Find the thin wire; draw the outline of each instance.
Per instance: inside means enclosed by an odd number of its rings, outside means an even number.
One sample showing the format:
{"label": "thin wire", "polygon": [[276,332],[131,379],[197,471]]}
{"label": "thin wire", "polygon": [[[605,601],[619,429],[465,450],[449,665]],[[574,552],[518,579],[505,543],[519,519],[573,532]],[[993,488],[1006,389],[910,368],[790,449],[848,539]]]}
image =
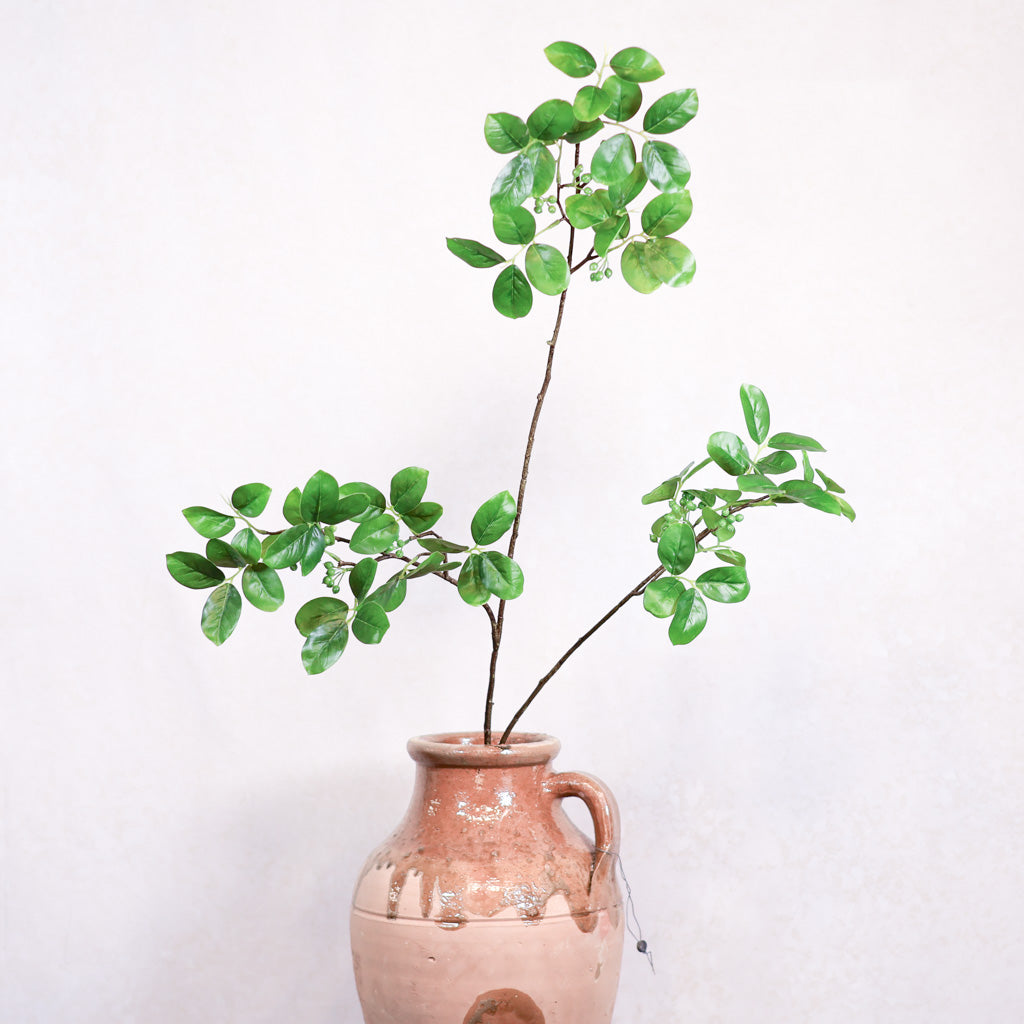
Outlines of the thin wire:
{"label": "thin wire", "polygon": [[[639,921],[632,896],[632,891],[625,873],[621,856],[618,852],[612,854],[616,859],[617,867],[626,891],[626,917],[625,922],[627,931],[635,941],[637,951],[646,956],[650,965],[652,973],[656,973],[652,954],[642,933],[642,928]],[[632,924],[629,918],[632,917]]]}

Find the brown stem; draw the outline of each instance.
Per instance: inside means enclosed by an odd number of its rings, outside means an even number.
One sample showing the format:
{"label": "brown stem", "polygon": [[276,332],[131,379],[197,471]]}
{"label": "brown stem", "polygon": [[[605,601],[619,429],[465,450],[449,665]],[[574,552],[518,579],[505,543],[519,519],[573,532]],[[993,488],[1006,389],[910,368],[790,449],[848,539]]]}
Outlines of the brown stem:
{"label": "brown stem", "polygon": [[575,266],[571,268],[570,273],[574,273],[585,265],[594,257],[598,255],[592,247],[587,255]]}
{"label": "brown stem", "polygon": [[[529,468],[538,424],[545,398],[551,381],[554,356],[563,316],[567,290],[563,290],[560,296],[555,324],[549,341],[544,378],[538,394],[526,444],[515,513],[507,553],[510,560],[514,555],[523,509]],[[492,645],[484,719],[484,742],[489,746],[492,741],[492,723],[497,661],[503,632],[505,606],[506,601],[501,599],[498,605],[497,617],[492,629]],[[570,223],[567,262],[571,267],[575,238],[575,229]],[[579,164],[580,147],[577,143],[574,154],[574,166]],[[556,196],[560,197],[561,183],[556,190]],[[576,184],[576,192],[580,192],[580,186]]]}
{"label": "brown stem", "polygon": [[[648,584],[667,572],[664,566],[659,566],[633,588],[592,626],[573,643],[554,665],[539,681],[532,692],[516,712],[500,738],[499,744],[505,744],[518,721],[539,694],[545,685],[580,646],[632,599],[642,595]],[[770,500],[770,495],[764,497],[740,503],[729,507],[728,515]],[[712,533],[711,528],[706,528],[694,537],[697,545]]]}

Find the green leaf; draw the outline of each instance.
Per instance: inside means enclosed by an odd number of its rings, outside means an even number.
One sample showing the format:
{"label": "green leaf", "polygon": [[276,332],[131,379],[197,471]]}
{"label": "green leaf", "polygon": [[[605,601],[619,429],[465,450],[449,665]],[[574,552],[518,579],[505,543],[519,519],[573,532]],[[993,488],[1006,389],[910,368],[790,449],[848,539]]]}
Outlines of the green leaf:
{"label": "green leaf", "polygon": [[551,143],[557,140],[566,132],[572,129],[576,121],[572,105],[561,99],[551,99],[539,105],[527,118],[527,127],[532,138],[547,143]]}
{"label": "green leaf", "polygon": [[707,607],[702,597],[693,589],[687,589],[680,597],[669,630],[669,638],[673,645],[688,644],[700,634],[705,627],[707,619]]}
{"label": "green leaf", "polygon": [[254,564],[261,560],[261,543],[252,529],[246,527],[236,533],[231,540],[232,547],[250,564]]}
{"label": "green leaf", "polygon": [[713,553],[722,561],[735,566],[743,567],[746,563],[746,557],[740,552],[730,548],[720,546],[713,549]]}
{"label": "green leaf", "polygon": [[813,483],[814,477],[814,470],[810,462],[807,451],[801,451],[803,468],[803,480],[808,483]]}
{"label": "green leaf", "polygon": [[640,194],[647,183],[647,176],[642,163],[637,163],[629,176],[610,185],[608,191],[609,200],[614,210],[622,210]]}
{"label": "green leaf", "polygon": [[660,98],[651,105],[644,117],[644,130],[654,134],[666,134],[681,128],[692,120],[698,109],[698,98],[696,90],[691,88],[676,90]]}
{"label": "green leaf", "polygon": [[491,545],[501,538],[514,523],[516,512],[516,502],[510,492],[506,490],[493,496],[483,503],[474,514],[471,524],[471,534],[476,545],[481,546]]}
{"label": "green leaf", "polygon": [[528,244],[534,237],[536,230],[536,223],[534,215],[524,207],[516,207],[507,211],[496,212],[493,216],[493,228],[495,236],[502,242],[508,244],[521,245]]}
{"label": "green leaf", "polygon": [[514,157],[502,168],[492,184],[490,198],[490,204],[492,213],[513,208],[522,204],[524,200],[530,196],[533,185],[534,172],[532,160],[523,152]]}
{"label": "green leaf", "polygon": [[576,44],[565,41],[559,41],[551,44],[545,48],[544,53],[551,64],[570,77],[577,78],[586,77],[596,70],[596,62],[593,56],[584,48]]}
{"label": "green leaf", "polygon": [[361,643],[371,645],[379,643],[389,628],[390,624],[386,614],[380,606],[371,601],[367,601],[359,606],[352,622],[352,633]]}
{"label": "green leaf", "polygon": [[300,509],[301,503],[301,490],[297,487],[290,491],[285,500],[283,507],[283,514],[286,521],[292,525],[301,525],[303,522]]}
{"label": "green leaf", "polygon": [[223,583],[212,592],[206,602],[202,611],[201,622],[202,633],[218,647],[230,636],[238,622],[241,611],[241,598],[236,588],[230,583]]}
{"label": "green leaf", "polygon": [[381,514],[359,524],[353,534],[348,546],[356,553],[366,555],[379,554],[387,550],[397,541],[399,534],[399,527],[397,522],[390,514]]}
{"label": "green leaf", "polygon": [[584,194],[575,194],[568,197],[565,203],[566,215],[571,225],[578,229],[584,229],[601,223],[607,219],[612,212],[607,191],[599,190],[588,196]]}
{"label": "green leaf", "polygon": [[827,492],[813,483],[802,480],[787,480],[782,483],[782,489],[786,495],[807,506],[827,513],[839,515],[843,514],[843,509],[839,502],[838,496]]}
{"label": "green leaf", "polygon": [[762,473],[777,475],[790,472],[796,468],[796,460],[788,451],[776,451],[758,461],[755,468]]}
{"label": "green leaf", "polygon": [[357,602],[362,600],[370,591],[377,572],[378,564],[374,558],[368,556],[360,560],[348,575],[349,586]]}
{"label": "green leaf", "polygon": [[623,248],[620,266],[623,277],[630,286],[643,294],[648,294],[659,288],[662,282],[653,272],[647,262],[647,252],[645,243],[631,241]]}
{"label": "green leaf", "polygon": [[743,442],[736,434],[722,431],[712,434],[707,445],[707,450],[712,459],[726,472],[733,476],[737,476],[745,472],[751,464],[750,456]]}
{"label": "green leaf", "polygon": [[595,227],[595,236],[593,246],[597,254],[603,257],[607,254],[613,242],[618,238],[628,236],[630,219],[628,214],[622,214],[608,219]]}
{"label": "green leaf", "polygon": [[599,133],[604,126],[600,119],[583,122],[578,120],[571,131],[566,133],[564,137],[566,142],[573,145],[578,144],[586,140]]}
{"label": "green leaf", "polygon": [[507,262],[499,253],[487,246],[474,240],[461,238],[450,237],[445,239],[448,250],[473,268],[489,268]]}
{"label": "green leaf", "polygon": [[425,537],[418,539],[417,543],[426,550],[430,552],[438,552],[447,554],[452,553],[460,553],[470,550],[467,546],[448,541],[442,538]]}
{"label": "green leaf", "polygon": [[523,153],[531,162],[533,170],[533,183],[530,194],[536,198],[545,195],[553,183],[556,171],[556,162],[549,149],[543,145],[535,142]]}
{"label": "green leaf", "polygon": [[671,577],[657,579],[648,584],[643,593],[643,607],[651,614],[659,618],[666,618],[673,614],[680,596],[687,589],[685,584],[680,580]]}
{"label": "green leaf", "polygon": [[692,526],[687,522],[674,522],[665,526],[659,539],[657,549],[659,560],[669,573],[675,576],[685,572],[692,563],[696,549],[695,535]]}
{"label": "green leaf", "polygon": [[492,302],[496,310],[508,318],[524,318],[531,310],[533,301],[532,289],[526,276],[518,267],[511,265],[500,272],[495,281],[492,291]]}
{"label": "green leaf", "polygon": [[685,156],[674,146],[668,143],[659,141],[646,141],[642,149],[642,164],[650,182],[660,191],[668,193],[681,191],[686,187],[691,175],[690,166]]}
{"label": "green leaf", "polygon": [[408,512],[404,513],[401,517],[403,521],[413,534],[417,534],[431,529],[440,518],[443,513],[443,507],[437,502],[421,502]]}
{"label": "green leaf", "polygon": [[825,484],[826,490],[839,494],[845,494],[845,489],[819,469],[817,469],[816,472],[823,482]]}
{"label": "green leaf", "polygon": [[779,484],[757,473],[749,473],[737,477],[736,482],[738,486],[743,492],[766,493],[771,493],[779,490]]}
{"label": "green leaf", "polygon": [[206,538],[213,539],[222,537],[234,528],[236,522],[234,517],[222,514],[203,506],[193,506],[182,510],[182,514],[197,533]]}
{"label": "green leaf", "polygon": [[802,450],[820,452],[827,451],[817,441],[810,437],[803,435],[783,432],[774,434],[767,442],[770,448],[785,450]]}
{"label": "green leaf", "polygon": [[619,78],[632,82],[649,82],[661,77],[664,73],[663,68],[654,56],[644,49],[637,47],[628,47],[617,52],[608,63]]}
{"label": "green leaf", "polygon": [[696,268],[695,259],[691,251],[676,239],[657,237],[646,243],[645,259],[648,268],[661,282],[673,287],[679,287],[688,284],[693,278]]}
{"label": "green leaf", "polygon": [[348,640],[348,627],[345,621],[325,623],[312,630],[308,635],[301,651],[302,664],[307,674],[313,675],[322,673],[332,666],[342,655]]}
{"label": "green leaf", "polygon": [[368,600],[377,604],[387,613],[393,612],[403,603],[406,596],[407,588],[406,580],[399,572],[370,594]]}
{"label": "green leaf", "polygon": [[300,607],[295,617],[295,624],[301,635],[308,637],[314,630],[323,625],[336,625],[340,623],[344,623],[349,613],[349,606],[342,600],[332,597],[318,597],[307,602]]}
{"label": "green leaf", "polygon": [[341,497],[339,488],[339,498],[333,522],[338,523],[350,520],[354,521],[362,517],[367,510],[376,511],[377,505],[371,510],[369,495],[361,493],[353,493]]}
{"label": "green leaf", "polygon": [[261,483],[250,483],[236,488],[231,494],[231,504],[238,512],[247,517],[252,518],[260,515],[265,509],[271,494],[271,487]]}
{"label": "green leaf", "polygon": [[182,585],[191,589],[206,589],[215,586],[225,579],[224,573],[208,559],[196,553],[179,551],[166,555],[166,565],[171,576]]}
{"label": "green leaf", "polygon": [[502,600],[510,600],[518,597],[523,593],[524,577],[519,565],[503,553],[496,551],[488,551],[480,554],[478,565],[480,580],[490,593]]}
{"label": "green leaf", "polygon": [[486,115],[484,129],[485,139],[489,147],[496,152],[503,154],[514,152],[526,146],[529,140],[529,134],[525,123],[517,116],[504,112]]}
{"label": "green leaf", "polygon": [[662,193],[654,197],[645,207],[641,216],[641,222],[644,232],[651,236],[666,236],[676,231],[688,221],[692,213],[692,201],[689,191]]}
{"label": "green leaf", "polygon": [[480,570],[481,556],[477,554],[472,554],[465,560],[458,578],[458,590],[463,601],[473,606],[478,606],[487,602],[491,595],[483,581]]}
{"label": "green leaf", "polygon": [[537,290],[547,295],[558,295],[568,287],[570,276],[569,266],[563,254],[555,247],[541,243],[535,243],[530,245],[526,252],[525,261],[526,272],[530,281]]}
{"label": "green leaf", "polygon": [[[344,518],[360,523],[364,522],[380,514],[386,506],[386,500],[382,492],[375,487],[365,482],[350,482],[339,487],[340,509],[347,512]],[[363,511],[353,512],[347,510],[357,507],[358,503],[346,503],[346,499],[350,498],[355,495],[361,495],[366,498],[367,504]]]}
{"label": "green leaf", "polygon": [[709,488],[709,493],[728,504],[734,503],[740,499],[741,495],[741,491],[736,489],[719,488]]}
{"label": "green leaf", "polygon": [[707,527],[712,531],[716,531],[722,527],[725,521],[721,515],[715,510],[709,506],[701,508],[701,518]]}
{"label": "green leaf", "polygon": [[842,515],[852,522],[856,519],[856,514],[851,505],[843,498],[837,495],[835,495],[836,500],[839,504]]}
{"label": "green leaf", "polygon": [[272,568],[279,569],[298,564],[302,570],[302,575],[308,575],[318,563],[326,545],[324,534],[318,526],[311,524],[290,527],[275,538],[264,554],[264,562]]}
{"label": "green leaf", "polygon": [[740,566],[724,566],[709,570],[699,576],[696,581],[697,587],[706,598],[722,603],[736,603],[744,600],[749,593],[750,587],[745,567]]}
{"label": "green leaf", "polygon": [[768,435],[770,422],[770,415],[768,403],[763,391],[754,385],[742,384],[740,390],[740,400],[749,436],[758,444],[763,444]]}
{"label": "green leaf", "polygon": [[390,504],[399,515],[409,512],[421,502],[427,486],[429,472],[425,469],[418,467],[407,467],[394,475],[390,483]]}
{"label": "green leaf", "polygon": [[309,479],[303,489],[300,504],[300,510],[303,520],[307,523],[324,523],[333,524],[341,521],[337,516],[339,501],[339,484],[335,477],[325,471],[319,470]]}
{"label": "green leaf", "polygon": [[411,571],[407,574],[409,579],[416,579],[430,574],[438,570],[444,564],[445,558],[444,554],[437,552],[431,553]]}
{"label": "green leaf", "polygon": [[247,566],[242,573],[241,588],[244,595],[256,608],[269,612],[276,610],[283,603],[285,595],[283,584],[275,570],[262,562],[254,566]]}
{"label": "green leaf", "polygon": [[646,505],[673,498],[681,478],[681,474],[677,474],[663,482],[643,496],[641,500],[642,504]]}
{"label": "green leaf", "polygon": [[631,119],[638,111],[642,104],[642,90],[638,85],[621,77],[613,75],[602,84],[602,88],[610,98],[609,106],[606,111],[607,118],[611,121],[620,123]]}
{"label": "green leaf", "polygon": [[619,133],[602,142],[594,154],[591,163],[591,173],[596,180],[607,184],[621,181],[631,175],[636,165],[636,153],[632,138],[627,133]]}
{"label": "green leaf", "polygon": [[598,118],[607,111],[611,101],[611,97],[600,86],[588,85],[579,89],[573,101],[572,109],[576,119],[580,121],[591,121]]}
{"label": "green leaf", "polygon": [[241,568],[247,564],[246,558],[230,544],[221,539],[210,539],[206,546],[206,557],[217,566],[228,568]]}

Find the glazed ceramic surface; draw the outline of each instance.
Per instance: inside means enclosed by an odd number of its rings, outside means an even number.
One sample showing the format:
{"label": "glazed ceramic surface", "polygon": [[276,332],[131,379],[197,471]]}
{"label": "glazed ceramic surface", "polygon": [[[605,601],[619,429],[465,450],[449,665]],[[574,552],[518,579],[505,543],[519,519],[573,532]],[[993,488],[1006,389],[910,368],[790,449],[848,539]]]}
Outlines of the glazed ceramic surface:
{"label": "glazed ceramic surface", "polygon": [[[577,772],[555,773],[550,766],[560,744],[550,736],[514,733],[508,746],[484,746],[480,733],[425,736],[411,740],[407,747],[417,766],[413,798],[403,822],[367,861],[355,892],[351,922],[354,970],[366,1024],[606,1024],[611,1021],[622,952],[624,922],[615,869],[619,838],[615,800],[597,779]],[[575,796],[584,800],[594,820],[595,842],[572,825],[560,806],[563,799]]]}

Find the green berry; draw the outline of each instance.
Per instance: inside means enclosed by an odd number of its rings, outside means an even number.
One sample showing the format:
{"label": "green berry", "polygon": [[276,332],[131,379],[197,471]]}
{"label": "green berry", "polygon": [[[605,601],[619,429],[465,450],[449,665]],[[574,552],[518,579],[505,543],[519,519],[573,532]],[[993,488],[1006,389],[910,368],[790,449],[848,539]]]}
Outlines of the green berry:
{"label": "green berry", "polygon": [[613,276],[613,272],[611,268],[605,268],[604,273],[605,278],[610,278]]}
{"label": "green berry", "polygon": [[733,518],[735,522],[739,522],[743,521],[744,516],[741,514],[736,514]]}

